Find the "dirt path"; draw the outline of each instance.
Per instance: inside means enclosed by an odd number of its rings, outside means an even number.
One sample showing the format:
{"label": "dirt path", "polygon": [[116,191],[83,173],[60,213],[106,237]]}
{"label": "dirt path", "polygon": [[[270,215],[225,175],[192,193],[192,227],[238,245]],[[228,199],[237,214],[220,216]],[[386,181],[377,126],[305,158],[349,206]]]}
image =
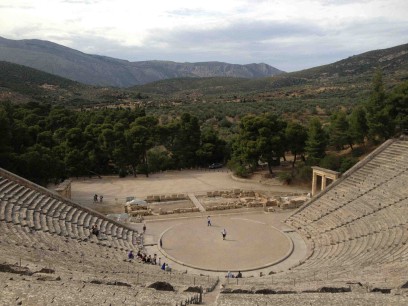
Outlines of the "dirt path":
{"label": "dirt path", "polygon": [[[198,170],[168,171],[151,175],[148,177],[140,176],[135,178],[133,177],[121,178],[110,176],[99,178],[72,180],[72,199],[86,206],[103,209],[107,206],[122,205],[125,201],[125,197],[134,196],[142,199],[149,195],[177,194],[180,193],[204,193],[209,191],[233,189],[239,189],[261,191],[267,194],[281,194],[309,192],[309,188],[283,185],[276,179],[261,179],[259,174],[255,175],[253,179],[239,179],[232,177],[231,172],[225,169],[210,170]],[[103,195],[104,199],[102,203],[93,204],[93,194]]]}

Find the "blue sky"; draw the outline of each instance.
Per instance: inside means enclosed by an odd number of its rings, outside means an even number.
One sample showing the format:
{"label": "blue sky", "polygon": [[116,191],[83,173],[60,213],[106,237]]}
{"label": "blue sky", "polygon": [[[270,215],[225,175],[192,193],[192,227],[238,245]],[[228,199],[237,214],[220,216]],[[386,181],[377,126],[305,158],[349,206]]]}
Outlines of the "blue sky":
{"label": "blue sky", "polygon": [[40,39],[52,41],[88,53],[110,56],[131,61],[154,60],[168,60],[182,62],[220,61],[239,64],[259,63],[263,62],[285,71],[294,71],[330,63],[359,53],[408,43],[408,0],[365,0],[361,1],[339,0],[210,0],[203,1],[189,0],[152,0],[146,1],[124,0],[1,0],[0,5],[0,36],[11,39]]}

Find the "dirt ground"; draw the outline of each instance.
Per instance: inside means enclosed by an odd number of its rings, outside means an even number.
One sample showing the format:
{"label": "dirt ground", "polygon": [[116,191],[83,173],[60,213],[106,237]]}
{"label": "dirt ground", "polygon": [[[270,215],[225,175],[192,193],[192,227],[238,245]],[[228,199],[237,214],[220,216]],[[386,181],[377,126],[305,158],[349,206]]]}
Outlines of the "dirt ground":
{"label": "dirt ground", "polygon": [[[100,178],[81,178],[72,180],[71,193],[73,200],[98,211],[105,214],[112,213],[124,213],[125,198],[132,196],[143,199],[150,195],[164,195],[185,193],[183,194],[192,193],[198,195],[202,195],[209,191],[238,189],[259,191],[268,196],[310,192],[309,188],[302,186],[290,186],[284,185],[274,178],[269,179],[265,179],[264,175],[259,173],[255,175],[250,179],[238,179],[233,177],[230,171],[226,169],[219,169],[215,170],[195,170],[169,171],[153,174],[148,177],[143,176],[133,177],[119,178],[115,176],[107,176]],[[93,198],[94,194],[103,195],[103,203],[94,203]],[[184,208],[185,203],[181,204]]]}

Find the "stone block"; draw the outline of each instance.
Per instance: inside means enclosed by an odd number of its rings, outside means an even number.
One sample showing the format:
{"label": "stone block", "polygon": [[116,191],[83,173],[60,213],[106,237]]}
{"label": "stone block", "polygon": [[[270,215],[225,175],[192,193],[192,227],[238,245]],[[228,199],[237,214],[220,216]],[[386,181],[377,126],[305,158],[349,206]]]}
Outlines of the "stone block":
{"label": "stone block", "polygon": [[269,199],[268,198],[265,204],[267,207],[274,206],[278,206],[278,200],[273,198]]}
{"label": "stone block", "polygon": [[248,191],[247,190],[246,195],[250,197],[254,197],[255,196],[255,192],[253,191]]}

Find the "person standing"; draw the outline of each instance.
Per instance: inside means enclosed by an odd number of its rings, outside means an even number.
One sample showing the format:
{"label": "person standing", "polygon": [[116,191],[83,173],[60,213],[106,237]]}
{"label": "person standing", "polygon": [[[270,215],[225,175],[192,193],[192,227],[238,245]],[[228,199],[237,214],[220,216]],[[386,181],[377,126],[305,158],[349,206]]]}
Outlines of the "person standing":
{"label": "person standing", "polygon": [[209,215],[207,218],[207,226],[212,226],[211,221],[211,219]]}
{"label": "person standing", "polygon": [[146,231],[146,224],[144,224],[143,227],[143,233],[147,232]]}
{"label": "person standing", "polygon": [[222,235],[224,241],[226,238],[227,232],[225,228],[224,228],[222,232],[221,231]]}

